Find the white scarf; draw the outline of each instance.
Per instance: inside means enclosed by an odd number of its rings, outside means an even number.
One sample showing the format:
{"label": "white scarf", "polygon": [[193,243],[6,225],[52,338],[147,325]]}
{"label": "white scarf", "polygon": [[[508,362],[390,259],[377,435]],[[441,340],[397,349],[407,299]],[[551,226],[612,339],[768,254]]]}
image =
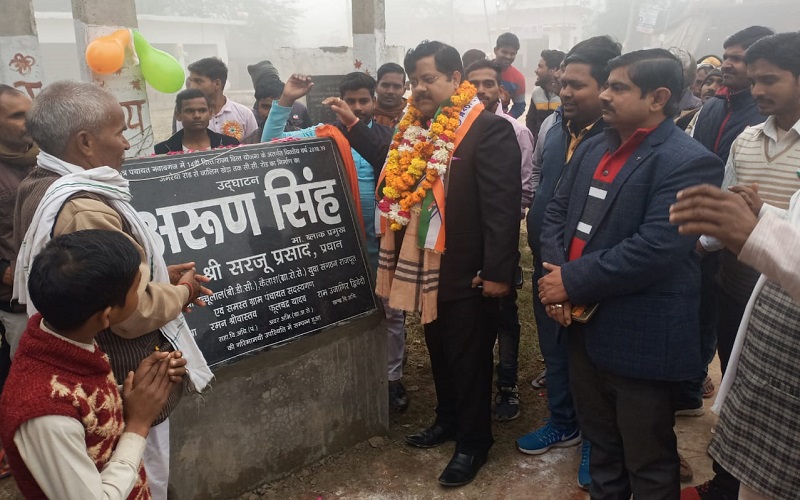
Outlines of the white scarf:
{"label": "white scarf", "polygon": [[[15,271],[13,297],[26,304],[29,317],[38,312],[28,296],[28,282],[30,267],[34,258],[50,240],[50,234],[60,210],[69,197],[78,192],[88,192],[100,195],[109,200],[112,206],[128,223],[135,239],[143,248],[150,267],[153,282],[170,283],[167,267],[159,248],[159,237],[144,222],[130,203],[131,197],[128,181],[116,170],[106,166],[87,170],[59,159],[43,151],[37,157],[38,167],[60,174],[60,178],[49,187],[38,206],[22,243],[17,259]],[[204,357],[193,337],[182,313],[178,317],[160,328],[175,349],[180,350],[187,361],[187,368],[190,380],[197,391],[201,392],[213,377]]]}

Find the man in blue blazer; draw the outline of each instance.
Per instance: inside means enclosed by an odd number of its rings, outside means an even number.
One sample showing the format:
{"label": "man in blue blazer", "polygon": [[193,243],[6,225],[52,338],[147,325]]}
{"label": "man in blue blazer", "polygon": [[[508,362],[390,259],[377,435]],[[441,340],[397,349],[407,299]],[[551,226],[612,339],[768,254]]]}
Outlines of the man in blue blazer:
{"label": "man in blue blazer", "polygon": [[[672,118],[678,111],[678,102],[684,85],[680,61],[663,49],[631,52],[611,60],[607,89],[601,94],[606,133],[581,144],[551,203],[546,208],[541,235],[542,266],[550,272],[539,281],[539,295],[549,316],[566,327],[560,334],[568,335],[570,380],[580,425],[585,437],[592,442],[590,495],[594,499],[646,498],[651,499],[679,499],[680,483],[672,394],[675,382],[690,379],[702,372],[698,326],[700,274],[695,238],[681,235],[669,222],[669,208],[680,190],[702,183],[717,184],[723,179],[723,162],[674,126]],[[572,307],[596,305],[598,309],[584,322],[572,321]]]}

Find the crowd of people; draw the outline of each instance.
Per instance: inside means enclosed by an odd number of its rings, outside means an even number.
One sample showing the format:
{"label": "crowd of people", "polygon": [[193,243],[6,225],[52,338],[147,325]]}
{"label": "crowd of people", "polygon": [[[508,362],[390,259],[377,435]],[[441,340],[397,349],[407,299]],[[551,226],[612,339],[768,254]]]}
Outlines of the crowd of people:
{"label": "crowd of people", "polygon": [[[548,419],[515,442],[522,454],[539,455],[554,447],[581,446],[577,483],[595,499],[783,499],[800,492],[800,438],[792,417],[800,411],[800,384],[794,362],[800,355],[800,263],[790,249],[800,238],[800,33],[779,33],[754,25],[726,38],[723,55],[696,59],[682,48],[627,51],[609,36],[591,37],[568,49],[542,51],[526,116],[525,76],[513,65],[521,44],[511,32],[498,36],[493,59],[476,48],[463,53],[442,42],[425,41],[407,52],[403,65],[387,61],[374,77],[359,71],[344,76],[337,95],[323,101],[337,115],[336,127],[349,143],[357,173],[367,256],[386,315],[388,394],[391,411],[404,411],[410,402],[402,383],[406,313],[420,314],[436,392],[435,418],[430,426],[404,438],[411,447],[430,448],[455,440],[455,451],[437,480],[446,488],[471,483],[490,456],[493,423],[519,418],[519,237],[523,220],[533,257],[533,311],[545,368],[531,384],[547,388]],[[184,321],[183,310],[210,292],[191,262],[167,267],[154,236],[131,205],[131,194],[121,173],[127,144],[123,111],[111,93],[90,83],[58,82],[48,86],[32,101],[12,87],[0,85],[0,318],[2,322],[0,440],[17,484],[27,498],[166,498],[169,468],[169,415],[185,390],[203,391],[212,376]],[[318,134],[301,100],[313,86],[313,77],[295,74],[283,81],[269,60],[249,66],[256,101],[251,109],[224,96],[228,69],[220,59],[208,58],[191,63],[185,89],[177,94],[173,136],[155,145],[156,154],[173,154]],[[715,395],[719,422],[709,448],[716,474],[710,482],[680,490],[692,471],[677,452],[675,417],[703,415],[703,399]],[[717,392],[707,367],[718,353],[724,378]]]}

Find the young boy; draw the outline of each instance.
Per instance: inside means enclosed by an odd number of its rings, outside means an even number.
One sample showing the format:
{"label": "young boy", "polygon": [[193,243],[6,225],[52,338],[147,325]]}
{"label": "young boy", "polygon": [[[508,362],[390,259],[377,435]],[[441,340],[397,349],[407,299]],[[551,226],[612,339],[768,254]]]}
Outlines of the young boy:
{"label": "young boy", "polygon": [[39,313],[31,317],[19,345],[0,404],[0,435],[19,489],[26,498],[118,498],[151,499],[141,461],[150,426],[165,404],[173,384],[180,383],[185,372],[185,362],[178,353],[157,352],[143,360],[135,373],[128,373],[120,393],[107,357],[94,342],[98,333],[126,319],[137,309],[140,255],[130,240],[121,231],[85,230],[60,236],[50,241],[33,262],[28,283],[30,296]]}

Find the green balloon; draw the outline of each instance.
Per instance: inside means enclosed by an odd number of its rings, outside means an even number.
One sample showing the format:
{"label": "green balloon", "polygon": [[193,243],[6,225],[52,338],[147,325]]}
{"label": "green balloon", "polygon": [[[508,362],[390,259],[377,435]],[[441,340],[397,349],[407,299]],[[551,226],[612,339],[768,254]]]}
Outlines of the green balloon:
{"label": "green balloon", "polygon": [[133,31],[135,49],[140,62],[141,71],[146,82],[150,84],[153,88],[163,93],[174,93],[180,90],[183,86],[185,82],[185,74],[182,67],[175,57],[161,50],[156,49],[150,45],[138,31]]}

